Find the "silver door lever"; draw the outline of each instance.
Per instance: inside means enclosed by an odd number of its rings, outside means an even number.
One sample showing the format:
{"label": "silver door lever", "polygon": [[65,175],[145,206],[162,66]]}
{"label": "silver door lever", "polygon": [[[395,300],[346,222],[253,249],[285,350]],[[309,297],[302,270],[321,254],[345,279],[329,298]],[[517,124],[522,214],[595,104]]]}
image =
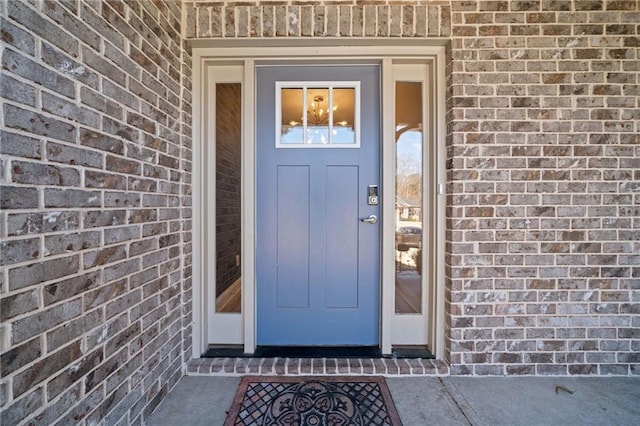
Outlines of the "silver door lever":
{"label": "silver door lever", "polygon": [[376,224],[378,219],[377,216],[372,214],[369,217],[360,219],[361,222],[365,222],[371,224]]}

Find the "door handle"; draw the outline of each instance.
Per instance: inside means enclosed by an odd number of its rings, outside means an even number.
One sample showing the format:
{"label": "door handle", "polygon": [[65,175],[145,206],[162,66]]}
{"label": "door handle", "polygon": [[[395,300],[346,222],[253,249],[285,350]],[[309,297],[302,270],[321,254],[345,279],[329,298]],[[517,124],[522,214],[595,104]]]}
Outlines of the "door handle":
{"label": "door handle", "polygon": [[373,215],[369,215],[369,217],[360,219],[361,222],[365,222],[371,224],[376,224],[378,219],[377,216],[372,214]]}

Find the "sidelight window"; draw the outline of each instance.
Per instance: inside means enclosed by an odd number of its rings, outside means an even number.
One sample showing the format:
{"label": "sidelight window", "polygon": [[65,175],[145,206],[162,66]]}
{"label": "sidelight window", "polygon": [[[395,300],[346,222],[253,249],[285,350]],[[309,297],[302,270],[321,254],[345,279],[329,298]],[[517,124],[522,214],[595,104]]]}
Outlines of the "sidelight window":
{"label": "sidelight window", "polygon": [[241,112],[242,88],[240,83],[225,83],[216,83],[215,134],[215,167],[216,175],[215,180],[216,214],[215,218],[216,230],[216,300],[215,307],[216,313],[241,313],[241,269],[240,264],[241,242],[241,145],[242,133]]}
{"label": "sidelight window", "polygon": [[395,313],[400,314],[422,314],[422,305],[423,291],[422,287],[423,219],[423,146],[422,81],[396,81],[395,129],[396,161],[396,283]]}
{"label": "sidelight window", "polygon": [[394,95],[394,106],[393,137],[388,139],[393,141],[395,156],[395,207],[394,212],[395,302],[392,326],[392,345],[426,345],[429,339],[429,308],[434,296],[435,287],[434,280],[433,257],[437,254],[433,249],[435,225],[437,217],[434,210],[436,193],[433,183],[435,179],[434,149],[433,138],[434,132],[432,111],[429,107],[432,86],[428,83],[429,69],[425,64],[410,63],[393,65]]}

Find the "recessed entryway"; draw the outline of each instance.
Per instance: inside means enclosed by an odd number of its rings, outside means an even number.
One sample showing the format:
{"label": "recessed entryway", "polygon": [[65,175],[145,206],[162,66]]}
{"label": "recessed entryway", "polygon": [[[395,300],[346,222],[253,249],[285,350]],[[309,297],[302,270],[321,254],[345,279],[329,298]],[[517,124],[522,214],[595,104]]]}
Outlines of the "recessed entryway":
{"label": "recessed entryway", "polygon": [[[390,355],[394,345],[425,345],[438,357],[444,357],[444,86],[444,46],[386,46],[315,47],[311,58],[301,46],[268,46],[258,49],[235,44],[231,47],[194,48],[195,110],[194,137],[194,358],[204,353],[209,344],[242,344],[246,353],[253,353],[258,345],[371,345]],[[239,250],[240,274],[220,293],[211,280],[216,274],[216,232],[219,228],[215,221],[216,195],[214,175],[216,130],[216,84],[239,83],[241,103],[241,242]],[[412,196],[397,196],[400,179],[414,181]],[[400,155],[409,155],[413,164],[401,171],[398,166]],[[293,114],[285,103],[298,98],[300,112]],[[240,312],[224,311],[240,301]],[[371,69],[374,79],[366,83],[366,71]],[[420,108],[405,108],[418,102]],[[341,108],[353,110],[344,115]],[[407,86],[415,91],[407,95]]]}

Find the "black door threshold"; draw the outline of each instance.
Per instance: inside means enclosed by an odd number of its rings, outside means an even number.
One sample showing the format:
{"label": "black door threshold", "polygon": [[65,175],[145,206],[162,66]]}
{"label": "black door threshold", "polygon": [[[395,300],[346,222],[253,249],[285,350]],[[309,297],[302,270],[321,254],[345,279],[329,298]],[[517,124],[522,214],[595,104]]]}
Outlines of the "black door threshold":
{"label": "black door threshold", "polygon": [[381,353],[379,347],[375,346],[282,346],[258,346],[253,356],[258,357],[269,358],[276,357],[305,358],[381,358]]}
{"label": "black door threshold", "polygon": [[258,346],[253,354],[244,353],[241,346],[236,346],[232,347],[210,347],[202,357],[207,358],[231,357],[250,358],[409,358],[436,359],[425,347],[394,347],[391,355],[382,355],[378,346]]}
{"label": "black door threshold", "polygon": [[377,346],[292,346],[258,346],[254,354],[248,354],[244,353],[241,347],[210,347],[204,355],[202,356],[206,358],[214,357],[269,358],[373,358],[382,358],[380,350]]}
{"label": "black door threshold", "polygon": [[419,358],[422,359],[435,359],[435,356],[428,350],[426,346],[392,346],[392,356],[385,356],[386,358],[413,359]]}

